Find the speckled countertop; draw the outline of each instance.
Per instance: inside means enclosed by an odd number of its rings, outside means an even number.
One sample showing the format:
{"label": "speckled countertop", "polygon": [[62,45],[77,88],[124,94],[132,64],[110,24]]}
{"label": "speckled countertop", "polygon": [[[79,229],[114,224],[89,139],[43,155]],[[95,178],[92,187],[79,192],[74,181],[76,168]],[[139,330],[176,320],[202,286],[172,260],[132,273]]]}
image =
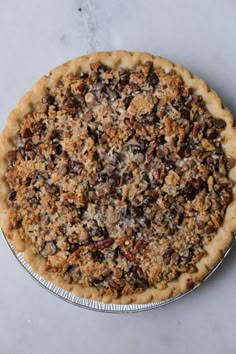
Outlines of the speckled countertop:
{"label": "speckled countertop", "polygon": [[[236,114],[235,90],[236,92],[235,70],[236,50],[235,43],[236,23],[235,19],[236,5],[235,0],[191,0],[144,0],[109,0],[33,0],[12,0],[8,2],[1,2],[0,21],[0,128],[4,126],[8,113],[24,93],[36,80],[55,66],[69,59],[91,51],[121,49],[149,51],[155,54],[165,56],[188,67],[191,71],[205,79],[222,97],[231,110]],[[236,267],[235,246],[219,269],[205,284],[186,297],[165,307],[144,313],[125,315],[114,315],[90,312],[65,303],[48,293],[33,281],[21,268],[14,258],[4,240],[0,238],[0,354],[59,354],[79,352],[87,354],[98,353],[161,354],[236,354]]]}

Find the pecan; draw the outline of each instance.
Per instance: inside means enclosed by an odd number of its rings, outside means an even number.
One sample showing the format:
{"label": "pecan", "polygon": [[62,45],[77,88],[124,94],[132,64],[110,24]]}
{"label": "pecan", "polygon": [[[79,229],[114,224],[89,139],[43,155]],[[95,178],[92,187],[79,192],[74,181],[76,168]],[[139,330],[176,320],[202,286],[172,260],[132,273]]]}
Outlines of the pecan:
{"label": "pecan", "polygon": [[112,279],[108,281],[108,285],[113,288],[117,290],[117,291],[121,291],[122,289],[122,287],[113,280]]}
{"label": "pecan", "polygon": [[51,242],[47,242],[44,247],[41,251],[40,253],[43,257],[47,258],[50,254],[51,256],[56,254],[57,252],[57,247],[55,243],[50,241]]}
{"label": "pecan", "polygon": [[194,138],[196,138],[197,137],[199,132],[200,132],[201,128],[201,126],[199,122],[195,122],[193,128],[193,133],[192,133]]}
{"label": "pecan", "polygon": [[135,245],[133,251],[135,252],[133,253],[138,253],[142,250],[145,245],[145,241],[141,239],[142,240],[138,240]]}
{"label": "pecan", "polygon": [[89,105],[93,106],[97,104],[98,103],[95,96],[90,92],[86,94],[85,97],[85,102]]}
{"label": "pecan", "polygon": [[121,254],[129,261],[135,263],[136,261],[136,259],[134,255],[133,255],[128,251],[124,249],[121,249]]}
{"label": "pecan", "polygon": [[17,150],[12,150],[8,152],[8,157],[9,165],[12,166],[13,166],[17,158]]}
{"label": "pecan", "polygon": [[114,239],[112,238],[109,238],[102,240],[92,243],[91,246],[92,249],[101,249],[110,247],[114,242]]}

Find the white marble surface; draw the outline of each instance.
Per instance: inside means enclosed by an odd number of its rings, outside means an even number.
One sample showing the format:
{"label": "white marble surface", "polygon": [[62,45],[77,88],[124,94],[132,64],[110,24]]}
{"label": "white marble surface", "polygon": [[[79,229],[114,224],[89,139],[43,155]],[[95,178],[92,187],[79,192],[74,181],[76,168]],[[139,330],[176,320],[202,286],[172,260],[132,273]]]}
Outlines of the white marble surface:
{"label": "white marble surface", "polygon": [[[167,57],[184,65],[207,80],[211,86],[217,90],[231,109],[236,113],[236,103],[235,99],[236,83],[235,65],[236,55],[235,39],[236,31],[236,2],[232,0],[162,0],[66,0],[12,0],[0,2],[0,121],[2,129],[9,112],[23,94],[37,79],[51,68],[73,57],[96,50],[126,49],[147,51]],[[90,312],[65,303],[48,293],[33,281],[20,267],[9,250],[3,239],[0,240],[0,354],[37,354],[92,353],[167,354],[171,353],[178,354],[236,354],[236,265],[235,248],[214,276],[195,292],[170,305],[150,312],[126,315],[114,315]]]}

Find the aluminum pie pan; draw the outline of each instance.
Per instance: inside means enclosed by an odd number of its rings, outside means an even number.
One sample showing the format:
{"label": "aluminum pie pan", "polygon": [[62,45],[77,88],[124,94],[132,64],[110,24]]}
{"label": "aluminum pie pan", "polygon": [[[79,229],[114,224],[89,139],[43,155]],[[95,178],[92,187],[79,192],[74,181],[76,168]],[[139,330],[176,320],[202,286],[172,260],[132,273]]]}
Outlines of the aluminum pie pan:
{"label": "aluminum pie pan", "polygon": [[196,284],[193,288],[181,294],[168,299],[163,301],[146,303],[147,304],[118,304],[104,303],[97,301],[76,296],[76,295],[57,286],[50,281],[46,280],[32,269],[28,262],[26,262],[24,258],[23,253],[16,251],[0,228],[0,233],[5,239],[12,252],[18,261],[21,265],[31,276],[34,280],[46,290],[52,294],[65,301],[76,306],[94,311],[108,313],[131,313],[145,311],[157,308],[168,304],[177,300],[190,293],[197,288],[211,276],[220,265],[226,257],[232,248],[234,244],[236,239],[236,235],[232,240],[231,244],[216,264],[203,279],[201,283]]}

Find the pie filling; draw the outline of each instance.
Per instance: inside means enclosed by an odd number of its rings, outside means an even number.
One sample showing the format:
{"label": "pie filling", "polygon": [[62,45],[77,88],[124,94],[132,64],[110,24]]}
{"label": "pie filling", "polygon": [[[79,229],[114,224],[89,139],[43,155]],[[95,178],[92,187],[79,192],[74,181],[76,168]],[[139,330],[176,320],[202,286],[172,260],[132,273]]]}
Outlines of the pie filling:
{"label": "pie filling", "polygon": [[9,198],[9,218],[10,228],[17,231],[21,238],[31,245],[34,251],[46,259],[47,271],[57,273],[69,283],[98,288],[100,295],[109,295],[114,298],[143,291],[150,287],[164,287],[185,272],[196,272],[199,260],[207,254],[206,246],[215,236],[224,219],[226,209],[232,198],[232,183],[227,176],[235,161],[225,155],[220,134],[227,124],[220,118],[213,118],[207,109],[201,96],[194,94],[174,71],[166,73],[161,69],[154,69],[151,62],[147,62],[131,70],[126,68],[111,68],[99,63],[91,64],[91,70],[78,75],[70,74],[60,79],[53,88],[48,89],[33,110],[24,116],[15,149],[9,152],[6,181],[10,189]]}

